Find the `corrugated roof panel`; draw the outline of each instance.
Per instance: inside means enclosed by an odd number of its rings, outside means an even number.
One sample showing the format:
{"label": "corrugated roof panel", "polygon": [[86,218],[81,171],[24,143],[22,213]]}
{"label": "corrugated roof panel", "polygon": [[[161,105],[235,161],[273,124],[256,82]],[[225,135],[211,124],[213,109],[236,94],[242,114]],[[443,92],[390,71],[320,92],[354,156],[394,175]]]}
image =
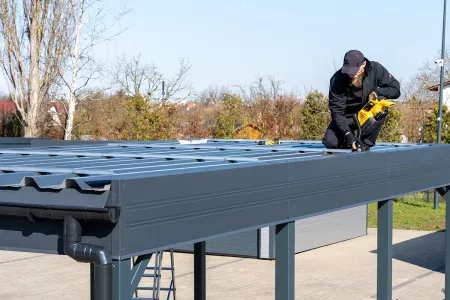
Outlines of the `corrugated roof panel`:
{"label": "corrugated roof panel", "polygon": [[16,172],[12,173],[6,173],[0,174],[0,186],[4,186],[19,185],[26,176],[33,176],[39,174],[36,172]]}
{"label": "corrugated roof panel", "polygon": [[[208,140],[208,143],[192,144],[181,144],[177,141],[139,142],[133,142],[111,143],[107,145],[88,145],[9,149],[0,149],[0,171],[5,172],[0,174],[0,187],[12,187],[33,186],[43,189],[54,189],[75,188],[90,191],[101,191],[108,190],[113,180],[162,176],[194,172],[200,172],[273,163],[317,159],[331,155],[347,155],[351,151],[346,149],[326,149],[319,141],[283,141],[277,145],[258,145],[257,141],[241,140]],[[374,146],[371,151],[394,151],[431,146],[423,144],[417,145],[388,144]]]}

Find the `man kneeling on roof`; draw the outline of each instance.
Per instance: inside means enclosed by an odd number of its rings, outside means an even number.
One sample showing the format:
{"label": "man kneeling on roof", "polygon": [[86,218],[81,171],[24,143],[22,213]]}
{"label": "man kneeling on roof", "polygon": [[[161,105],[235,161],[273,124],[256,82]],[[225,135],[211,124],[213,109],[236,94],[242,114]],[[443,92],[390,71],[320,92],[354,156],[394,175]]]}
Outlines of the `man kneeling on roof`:
{"label": "man kneeling on roof", "polygon": [[380,63],[373,61],[369,61],[359,50],[351,50],[346,53],[344,59],[343,67],[334,74],[330,80],[329,97],[329,107],[331,114],[331,122],[326,130],[323,140],[323,144],[328,148],[338,148],[351,149],[354,151],[364,151],[375,145],[376,140],[388,113],[388,106],[394,103],[384,100],[389,105],[383,106],[383,110],[378,109],[378,113],[374,114],[370,121],[363,124],[360,139],[354,133],[358,125],[358,116],[361,117],[360,111],[364,113],[369,111],[373,112],[377,107],[372,110],[373,106],[379,103],[377,100],[386,99],[396,99],[400,97],[400,84]]}

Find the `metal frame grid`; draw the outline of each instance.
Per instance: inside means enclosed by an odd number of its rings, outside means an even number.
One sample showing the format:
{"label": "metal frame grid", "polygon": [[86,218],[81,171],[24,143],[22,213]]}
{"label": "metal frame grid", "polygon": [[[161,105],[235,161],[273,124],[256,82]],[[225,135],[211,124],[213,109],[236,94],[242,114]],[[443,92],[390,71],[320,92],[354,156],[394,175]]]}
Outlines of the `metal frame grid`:
{"label": "metal frame grid", "polygon": [[[392,284],[392,198],[428,189],[436,188],[448,200],[447,188],[450,184],[450,145],[381,143],[368,152],[356,153],[340,149],[327,149],[318,141],[283,141],[278,145],[258,145],[257,141],[239,140],[210,140],[203,144],[181,144],[177,141],[129,142],[76,146],[40,147],[25,149],[0,149],[0,248],[27,251],[61,253],[61,214],[70,214],[79,220],[104,217],[87,213],[117,208],[121,211],[113,223],[100,226],[88,221],[83,224],[83,242],[109,249],[114,266],[114,300],[130,299],[143,272],[148,254],[180,245],[195,243],[195,299],[205,299],[205,253],[204,240],[268,226],[276,226],[276,299],[294,299],[294,248],[293,221],[303,218],[373,202],[379,202],[378,299],[390,299]],[[450,272],[446,272],[446,290],[450,290]],[[27,210],[36,207],[44,208],[46,212]],[[131,269],[131,258],[139,256]],[[450,258],[450,247],[446,247],[446,257]],[[445,239],[450,242],[450,230]],[[22,215],[13,216],[18,210]],[[24,212],[17,207],[28,208]]]}
{"label": "metal frame grid", "polygon": [[[135,143],[112,143],[105,145],[49,147],[25,149],[0,149],[0,187],[16,187],[33,186],[43,189],[53,189],[76,188],[87,191],[104,191],[110,189],[110,185],[113,180],[125,180],[178,174],[183,173],[200,172],[260,165],[270,163],[277,163],[303,161],[323,158],[324,156],[349,154],[351,150],[333,149],[326,149],[321,143],[309,141],[281,141],[281,145],[259,145],[255,142],[244,140],[211,140],[204,144],[180,144],[176,141],[150,143],[146,142]],[[431,145],[397,144],[385,144],[372,148],[373,152],[382,152],[429,147]]]}

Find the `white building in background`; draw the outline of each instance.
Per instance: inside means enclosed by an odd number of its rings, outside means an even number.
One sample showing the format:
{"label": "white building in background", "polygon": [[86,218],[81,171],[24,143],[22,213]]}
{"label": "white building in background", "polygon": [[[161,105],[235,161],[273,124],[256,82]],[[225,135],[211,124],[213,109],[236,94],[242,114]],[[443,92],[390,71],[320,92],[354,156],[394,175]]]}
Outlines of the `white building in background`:
{"label": "white building in background", "polygon": [[53,126],[62,126],[62,124],[59,117],[56,107],[53,104],[48,111],[49,112],[54,122]]}
{"label": "white building in background", "polygon": [[[450,107],[450,81],[447,81],[443,83],[443,97],[442,102],[443,100],[443,105],[446,105],[449,109]],[[428,88],[429,91],[434,91],[439,92],[440,86],[440,84],[438,84]]]}

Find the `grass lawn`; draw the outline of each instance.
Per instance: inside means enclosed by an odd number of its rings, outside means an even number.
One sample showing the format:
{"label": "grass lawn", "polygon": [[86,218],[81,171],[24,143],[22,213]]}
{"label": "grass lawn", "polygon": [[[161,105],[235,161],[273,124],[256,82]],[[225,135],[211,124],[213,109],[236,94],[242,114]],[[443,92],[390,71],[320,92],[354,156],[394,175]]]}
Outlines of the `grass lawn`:
{"label": "grass lawn", "polygon": [[[439,204],[439,210],[433,210],[433,196],[431,193],[430,198],[430,202],[426,202],[417,195],[411,195],[395,199],[393,203],[393,225],[394,229],[424,230],[427,231],[440,231],[445,229],[445,211],[446,203],[442,201]],[[373,203],[369,205],[368,212],[368,228],[377,228],[377,203]]]}

